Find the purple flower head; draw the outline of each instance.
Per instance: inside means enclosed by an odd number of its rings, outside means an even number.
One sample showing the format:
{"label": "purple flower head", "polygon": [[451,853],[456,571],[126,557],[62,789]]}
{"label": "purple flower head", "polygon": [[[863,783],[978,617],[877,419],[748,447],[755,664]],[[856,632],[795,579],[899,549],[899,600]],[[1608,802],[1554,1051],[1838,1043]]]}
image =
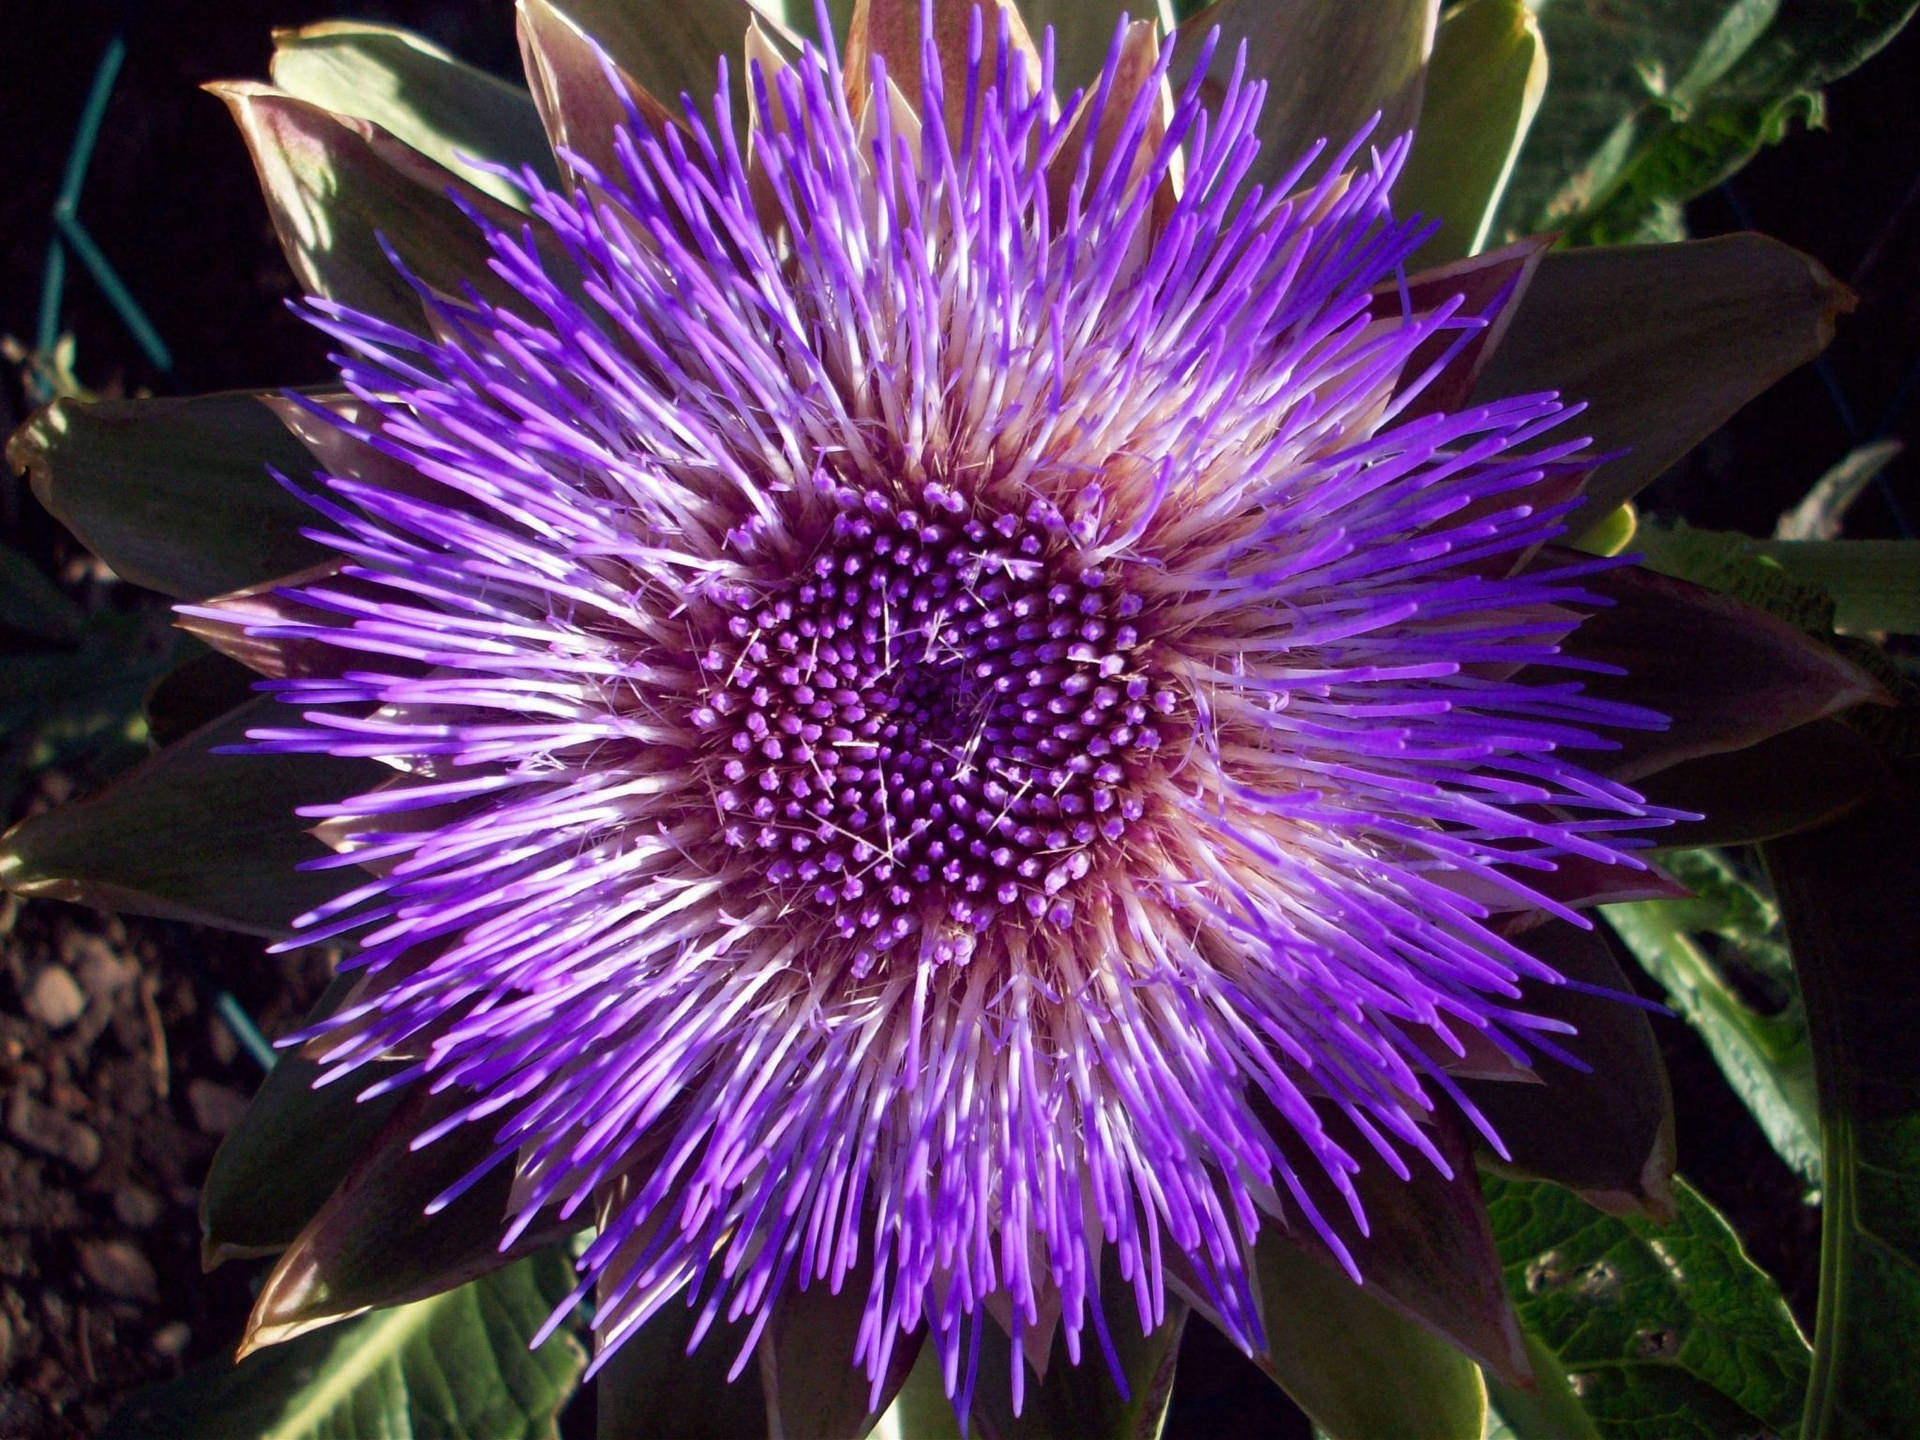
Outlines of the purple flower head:
{"label": "purple flower head", "polygon": [[[1452,1104],[1500,1145],[1449,1076],[1461,1056],[1562,1056],[1519,984],[1561,978],[1505,935],[1515,914],[1573,915],[1552,894],[1568,867],[1630,864],[1622,834],[1664,817],[1578,760],[1657,715],[1586,696],[1559,644],[1578,622],[1588,564],[1543,561],[1590,459],[1547,394],[1442,411],[1429,392],[1487,323],[1455,302],[1414,310],[1401,271],[1427,230],[1389,206],[1406,140],[1304,154],[1282,184],[1247,186],[1261,83],[1174,91],[1150,27],[1123,27],[1096,85],[1064,105],[1011,19],[979,31],[964,73],[946,73],[930,36],[917,74],[844,74],[833,50],[763,51],[740,124],[727,86],[680,124],[631,106],[602,166],[573,156],[567,193],[525,178],[538,226],[486,232],[506,300],[422,291],[432,334],[417,335],[318,299],[357,418],[323,412],[367,457],[311,497],[343,565],[281,594],[282,618],[249,632],[298,646],[301,672],[273,683],[300,720],[253,736],[261,750],[379,757],[397,772],[383,787],[313,812],[361,884],[301,921],[303,941],[351,933],[360,988],[318,1031],[334,1076],[396,1055],[461,1107],[420,1141],[482,1125],[517,1178],[502,1243],[555,1214],[599,1226],[579,1265],[606,1352],[669,1303],[759,1326],[793,1287],[864,1288],[858,1356],[878,1386],[899,1337],[927,1326],[952,1393],[966,1391],[988,1314],[1013,1340],[1058,1325],[1078,1360],[1108,1248],[1151,1327],[1172,1274],[1248,1346],[1260,1338],[1244,1247],[1275,1218],[1310,1227],[1345,1259],[1359,1166],[1448,1165],[1422,1122]],[[1317,1209],[1300,1167],[1325,1170],[1351,1216]]]}

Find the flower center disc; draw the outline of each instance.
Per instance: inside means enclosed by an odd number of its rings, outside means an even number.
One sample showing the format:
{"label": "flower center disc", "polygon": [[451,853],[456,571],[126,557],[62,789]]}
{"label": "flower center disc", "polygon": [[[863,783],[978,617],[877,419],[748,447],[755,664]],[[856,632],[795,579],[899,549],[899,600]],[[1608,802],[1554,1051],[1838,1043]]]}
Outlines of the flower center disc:
{"label": "flower center disc", "polygon": [[857,941],[856,969],[910,936],[929,929],[939,959],[962,959],[999,909],[1022,904],[1033,921],[1064,926],[1072,917],[1071,889],[1143,814],[1141,771],[1165,745],[1177,696],[1149,676],[1139,596],[1079,555],[1058,516],[983,515],[944,487],[930,486],[919,510],[871,490],[833,489],[834,514],[812,555],[764,587],[726,603],[725,638],[700,657],[705,687],[694,721],[712,736],[708,770],[728,846],[763,856],[764,880],[821,908],[840,937]]}

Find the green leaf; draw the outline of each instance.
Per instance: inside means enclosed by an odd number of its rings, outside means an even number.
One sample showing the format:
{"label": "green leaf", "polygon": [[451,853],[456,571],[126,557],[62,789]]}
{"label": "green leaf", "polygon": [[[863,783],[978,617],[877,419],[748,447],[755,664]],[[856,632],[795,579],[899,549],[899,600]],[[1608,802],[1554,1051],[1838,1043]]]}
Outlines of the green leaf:
{"label": "green leaf", "polygon": [[1524,0],[1468,0],[1446,12],[1438,27],[1411,154],[1393,194],[1397,210],[1443,220],[1442,227],[1417,254],[1419,265],[1441,264],[1482,250],[1488,241],[1496,208],[1548,82],[1548,58],[1536,20]]}
{"label": "green leaf", "polygon": [[1608,199],[1581,227],[1583,236],[1598,240],[1627,235],[1655,207],[1680,203],[1727,179],[1764,145],[1779,142],[1796,122],[1818,126],[1825,116],[1819,89],[1846,74],[1890,40],[1915,12],[1914,0],[1858,0],[1842,5],[1813,0],[1781,0],[1772,25],[1722,73],[1674,96],[1677,108],[1659,115]]}
{"label": "green leaf", "polygon": [[86,616],[81,608],[56,587],[33,561],[10,545],[0,545],[0,631],[58,646],[77,643]]}
{"label": "green leaf", "polygon": [[331,853],[307,833],[294,808],[364,792],[389,771],[375,763],[320,756],[254,756],[217,753],[277,714],[277,702],[264,697],[230,713],[159,753],[94,797],[34,815],[0,838],[0,885],[24,895],[60,899],[272,936],[285,935],[292,918],[340,892],[351,882],[345,871],[299,871],[298,864]]}
{"label": "green leaf", "polygon": [[1558,1042],[1591,1068],[1584,1072],[1546,1058],[1538,1064],[1539,1085],[1462,1080],[1462,1089],[1491,1124],[1509,1151],[1507,1171],[1567,1184],[1610,1213],[1663,1217],[1671,1212],[1674,1153],[1673,1099],[1660,1051],[1644,1011],[1591,989],[1630,994],[1630,986],[1600,934],[1554,919],[1518,933],[1515,940],[1578,986],[1525,985],[1519,1008],[1573,1025],[1577,1033]]}
{"label": "green leaf", "polygon": [[1851,70],[1894,35],[1915,9],[1913,0],[1558,0],[1536,6],[1555,67],[1554,81],[1518,166],[1501,220],[1516,232],[1560,228],[1582,244],[1649,237],[1671,227],[1681,202],[1723,180],[1797,121],[1816,124],[1821,112],[1817,89]]}
{"label": "green leaf", "polygon": [[248,146],[284,253],[301,289],[418,332],[425,326],[420,296],[382,249],[383,238],[423,285],[458,297],[467,283],[488,299],[509,306],[522,303],[516,291],[489,268],[491,249],[472,220],[448,195],[454,191],[476,213],[499,229],[517,234],[526,221],[520,212],[492,198],[367,120],[341,114],[259,83],[221,81],[206,87],[227,103]]}
{"label": "green leaf", "polygon": [[1778,0],[1556,0],[1537,9],[1554,65],[1553,83],[1519,161],[1501,220],[1518,233],[1577,224],[1607,194],[1630,163],[1638,141],[1675,88],[1691,79],[1694,89],[1753,43],[1778,10]]}
{"label": "green leaf", "polygon": [[1696,529],[1681,522],[1645,525],[1635,541],[1648,567],[1737,597],[1819,634],[1836,629],[1920,633],[1920,542],[1897,540],[1763,540],[1736,533]]}
{"label": "green leaf", "polygon": [[1832,631],[1835,612],[1832,597],[1819,586],[1797,578],[1776,563],[1770,563],[1755,551],[1756,542],[1746,535],[1694,528],[1683,521],[1665,522],[1647,521],[1635,536],[1635,547],[1645,568],[1731,596],[1810,632],[1825,635]]}
{"label": "green leaf", "polygon": [[[293,1242],[337,1188],[357,1158],[379,1133],[407,1092],[398,1090],[360,1104],[357,1097],[368,1084],[394,1074],[403,1066],[389,1061],[371,1065],[333,1084],[315,1090],[314,1082],[325,1067],[297,1053],[284,1053],[260,1085],[239,1124],[225,1136],[208,1169],[199,1204],[203,1262],[209,1269],[224,1260],[277,1252]],[[337,975],[307,1017],[309,1023],[339,1009],[358,977]]]}
{"label": "green leaf", "polygon": [[502,202],[525,209],[525,197],[517,184],[470,160],[519,168],[531,166],[549,186],[558,184],[558,172],[529,92],[468,65],[408,31],[351,21],[331,21],[275,32],[271,79],[283,91],[332,111],[367,119]]}
{"label": "green leaf", "polygon": [[[1819,1138],[1812,1053],[1804,1013],[1786,949],[1777,937],[1778,914],[1771,901],[1738,875],[1718,852],[1697,849],[1665,856],[1667,866],[1698,898],[1604,906],[1602,913],[1649,974],[1663,986],[1667,1003],[1698,1031],[1732,1088],[1755,1118],[1782,1159],[1815,1187],[1820,1183]],[[1770,991],[1778,1001],[1764,1010],[1749,1004],[1727,971],[1738,966],[1750,991]],[[1715,961],[1695,939],[1704,935],[1717,941]]]}
{"label": "green leaf", "polygon": [[1894,713],[1877,708],[1800,725],[1744,748],[1686,761],[1635,781],[1635,787],[1649,802],[1702,816],[1699,820],[1677,822],[1656,833],[1660,846],[1686,848],[1757,843],[1835,820],[1891,784],[1891,768],[1862,721]]}
{"label": "green leaf", "polygon": [[1910,800],[1885,799],[1871,810],[1820,831],[1771,843],[1764,851],[1800,979],[1813,1046],[1823,1135],[1823,1225],[1817,1351],[1801,1438],[1909,1436],[1920,1407],[1920,1371],[1914,1366],[1913,1337],[1920,1332],[1920,1047],[1920,988],[1914,985],[1915,936],[1920,934],[1920,833],[1914,829]]}
{"label": "green leaf", "polygon": [[[1486,1190],[1511,1294],[1527,1330],[1555,1363],[1543,1373],[1543,1395],[1553,1398],[1544,1380],[1561,1371],[1595,1432],[1605,1440],[1706,1440],[1760,1432],[1789,1433],[1797,1420],[1809,1369],[1809,1351],[1773,1281],[1746,1258],[1733,1231],[1693,1189],[1677,1184],[1675,1220],[1668,1226],[1606,1216],[1554,1184],[1487,1179]],[[1527,1437],[1572,1432],[1516,1426]],[[1501,1407],[1510,1426],[1521,1418]]]}
{"label": "green leaf", "polygon": [[[596,1372],[597,1434],[600,1440],[635,1440],[639,1437],[670,1436],[677,1440],[739,1440],[771,1434],[758,1364],[749,1356],[737,1380],[727,1380],[744,1338],[744,1328],[718,1318],[690,1354],[689,1349],[699,1312],[676,1295],[617,1347]],[[600,1299],[607,1300],[603,1282]]]}
{"label": "green leaf", "polygon": [[316,520],[315,512],[273,480],[268,466],[301,480],[314,468],[308,452],[255,393],[229,392],[196,397],[88,402],[61,400],[39,411],[7,441],[7,459],[15,470],[30,475],[36,498],[123,578],[177,598],[196,600],[278,577],[324,560],[327,552],[298,533]]}
{"label": "green leaf", "polygon": [[1835,602],[1834,624],[1837,629],[1857,632],[1882,631],[1909,634],[1920,633],[1920,540],[1807,540],[1759,540],[1751,542],[1752,553],[1780,568],[1795,581],[1822,589]]}
{"label": "green leaf", "polygon": [[[1100,1295],[1089,1303],[1100,1303],[1120,1372],[1126,1377],[1128,1394],[1122,1396],[1090,1326],[1082,1332],[1080,1364],[1070,1362],[1063,1334],[1054,1333],[1043,1378],[1037,1377],[1027,1357],[1022,1413],[1016,1418],[1012,1412],[1012,1347],[1006,1331],[990,1325],[983,1339],[971,1414],[973,1431],[987,1440],[1157,1440],[1171,1397],[1187,1306],[1170,1296],[1163,1321],[1143,1334],[1133,1287],[1122,1276],[1111,1248],[1103,1256]],[[921,1366],[931,1365],[937,1379],[937,1359],[930,1348],[923,1352]],[[936,1383],[938,1404],[947,1404]]]}
{"label": "green leaf", "polygon": [[1340,0],[1305,0],[1281,4],[1266,0],[1217,0],[1179,25],[1170,75],[1176,95],[1187,81],[1202,40],[1217,25],[1222,34],[1209,62],[1205,95],[1216,98],[1234,68],[1238,48],[1245,43],[1247,74],[1267,80],[1267,95],[1256,125],[1261,144],[1248,175],[1249,182],[1267,184],[1281,177],[1313,143],[1324,140],[1337,151],[1378,111],[1381,115],[1371,141],[1380,146],[1412,127],[1419,114],[1426,63],[1433,49],[1440,0],[1373,0],[1363,5]]}
{"label": "green leaf", "polygon": [[1485,399],[1551,390],[1588,405],[1575,423],[1600,452],[1622,452],[1595,469],[1581,514],[1596,519],[1635,494],[1747,402],[1827,346],[1838,314],[1851,307],[1852,297],[1817,261],[1777,242],[1757,235],[1734,235],[1701,242],[1554,252],[1541,261],[1506,335],[1485,368],[1476,395]]}
{"label": "green leaf", "polygon": [[1269,1349],[1260,1363],[1332,1440],[1368,1440],[1389,1435],[1402,1440],[1481,1440],[1488,1409],[1481,1371],[1461,1353],[1373,1298],[1348,1276],[1265,1229],[1256,1247],[1256,1267]]}
{"label": "green leaf", "polygon": [[1079,88],[1093,84],[1107,58],[1122,13],[1137,19],[1156,19],[1167,32],[1176,24],[1170,0],[1020,0],[1020,9],[1036,46],[1045,28],[1052,27],[1055,38],[1055,89],[1062,97]]}
{"label": "green leaf", "polygon": [[426,1301],[379,1312],[232,1363],[218,1359],[129,1400],[101,1432],[102,1440],[176,1440],[182,1436],[244,1437],[248,1440],[534,1440],[558,1435],[558,1414],[576,1386],[586,1359],[576,1326],[565,1326],[537,1350],[528,1351],[530,1338],[572,1288],[574,1275],[565,1251],[551,1250],[493,1275]]}
{"label": "green leaf", "polygon": [[585,1226],[583,1222],[536,1221],[506,1252],[500,1249],[515,1175],[512,1163],[500,1163],[444,1207],[429,1213],[429,1205],[495,1154],[493,1127],[483,1121],[458,1126],[452,1133],[416,1150],[411,1142],[431,1126],[472,1101],[471,1093],[455,1090],[436,1095],[416,1085],[359,1152],[344,1177],[284,1253],[264,1283],[250,1315],[240,1353],[274,1345],[371,1309],[427,1298],[473,1280]]}

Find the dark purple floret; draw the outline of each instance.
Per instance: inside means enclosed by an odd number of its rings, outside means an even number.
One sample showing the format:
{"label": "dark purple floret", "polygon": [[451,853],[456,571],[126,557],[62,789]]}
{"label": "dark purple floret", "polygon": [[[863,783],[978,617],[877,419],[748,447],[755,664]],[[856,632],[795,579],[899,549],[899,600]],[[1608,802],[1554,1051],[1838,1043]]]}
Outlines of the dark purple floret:
{"label": "dark purple floret", "polygon": [[729,586],[703,631],[725,635],[700,655],[704,700],[692,720],[716,739],[704,768],[727,846],[747,853],[773,889],[830,916],[833,937],[854,946],[854,973],[864,976],[879,955],[931,930],[935,961],[965,959],[977,933],[996,923],[1073,924],[1072,890],[1145,814],[1146,775],[1181,724],[1177,692],[1154,678],[1141,596],[1078,555],[1063,517],[1046,506],[996,513],[935,482],[911,508],[884,492],[838,485],[823,474],[818,484],[835,509],[810,553],[780,562],[765,587]]}

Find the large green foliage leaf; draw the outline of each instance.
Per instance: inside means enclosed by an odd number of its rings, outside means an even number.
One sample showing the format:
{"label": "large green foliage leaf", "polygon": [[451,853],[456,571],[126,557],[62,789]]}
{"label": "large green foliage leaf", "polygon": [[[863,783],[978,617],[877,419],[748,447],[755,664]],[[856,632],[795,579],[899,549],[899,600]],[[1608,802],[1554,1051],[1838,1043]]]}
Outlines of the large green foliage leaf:
{"label": "large green foliage leaf", "polygon": [[432,1299],[376,1313],[252,1355],[238,1364],[217,1360],[129,1400],[102,1433],[102,1440],[176,1440],[185,1435],[231,1440],[530,1440],[557,1435],[557,1417],[584,1368],[586,1356],[574,1326],[565,1327],[537,1349],[528,1350],[530,1338],[571,1289],[575,1277],[565,1251],[552,1250]]}
{"label": "large green foliage leaf", "polygon": [[1669,1225],[1603,1215],[1557,1185],[1486,1178],[1489,1207],[1513,1299],[1534,1346],[1540,1391],[1530,1398],[1496,1391],[1495,1402],[1510,1429],[1525,1440],[1556,1440],[1578,1433],[1563,1420],[1570,1400],[1601,1440],[1717,1440],[1736,1435],[1790,1432],[1797,1421],[1809,1371],[1809,1350],[1771,1279],[1748,1260],[1727,1223],[1684,1181],[1676,1185],[1675,1220]]}
{"label": "large green foliage leaf", "polygon": [[1909,799],[1887,802],[1821,831],[1774,842],[1765,851],[1800,978],[1813,1045],[1823,1139],[1823,1227],[1817,1351],[1802,1438],[1911,1436],[1920,1407],[1920,1371],[1914,1364],[1914,1337],[1920,1334],[1920,1045],[1920,989],[1914,978],[1916,939],[1920,934],[1920,840]]}
{"label": "large green foliage leaf", "polygon": [[1885,539],[1807,539],[1752,541],[1753,553],[1805,584],[1816,585],[1832,596],[1835,604],[1834,625],[1842,630],[1920,633],[1920,541]]}
{"label": "large green foliage leaf", "polygon": [[[1778,937],[1776,906],[1715,851],[1682,851],[1664,858],[1667,867],[1696,893],[1694,899],[1649,901],[1604,907],[1604,915],[1634,955],[1665,990],[1667,1003],[1697,1030],[1729,1082],[1783,1160],[1813,1185],[1820,1183],[1819,1128],[1815,1102],[1813,1060],[1804,1013],[1785,946]],[[1747,996],[1766,995],[1768,1003],[1757,1006]]]}
{"label": "large green foliage leaf", "polygon": [[1831,596],[1818,585],[1796,578],[1781,567],[1758,556],[1753,539],[1742,534],[1694,528],[1683,521],[1668,523],[1645,521],[1637,529],[1633,544],[1646,568],[1727,594],[1811,632],[1830,635],[1835,613]]}
{"label": "large green foliage leaf", "polygon": [[1787,539],[1762,540],[1736,533],[1699,529],[1678,522],[1642,524],[1633,541],[1646,566],[1738,597],[1817,633],[1828,634],[1834,629],[1920,633],[1920,542],[1903,540]]}
{"label": "large green foliage leaf", "polygon": [[1679,204],[1720,182],[1798,122],[1817,122],[1822,112],[1818,89],[1850,71],[1891,38],[1915,10],[1915,0],[1533,0],[1554,63],[1554,80],[1519,160],[1501,217],[1516,234],[1539,229],[1562,229],[1578,244],[1676,236]]}

